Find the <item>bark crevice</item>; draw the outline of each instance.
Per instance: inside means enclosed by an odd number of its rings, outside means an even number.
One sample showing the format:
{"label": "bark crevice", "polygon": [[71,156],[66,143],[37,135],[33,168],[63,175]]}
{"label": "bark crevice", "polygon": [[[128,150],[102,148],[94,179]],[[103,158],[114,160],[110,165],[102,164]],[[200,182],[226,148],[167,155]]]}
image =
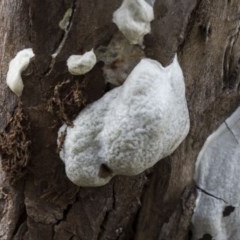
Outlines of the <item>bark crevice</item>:
{"label": "bark crevice", "polygon": [[45,76],[49,76],[51,73],[53,69],[56,62],[56,59],[57,57],[61,52],[69,35],[69,33],[72,27],[73,22],[73,18],[76,10],[76,0],[73,0],[71,8],[71,14],[69,18],[69,21],[58,43],[51,56],[51,61],[47,70],[46,73],[44,73]]}

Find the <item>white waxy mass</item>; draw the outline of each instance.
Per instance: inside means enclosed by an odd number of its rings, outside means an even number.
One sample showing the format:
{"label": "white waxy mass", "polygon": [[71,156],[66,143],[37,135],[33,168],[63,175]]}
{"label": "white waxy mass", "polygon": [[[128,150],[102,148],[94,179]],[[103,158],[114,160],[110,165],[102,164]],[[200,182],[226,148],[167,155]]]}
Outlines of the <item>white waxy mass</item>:
{"label": "white waxy mass", "polygon": [[21,75],[24,70],[26,70],[29,64],[32,57],[34,57],[33,49],[29,48],[28,49],[24,49],[18,52],[14,58],[10,61],[7,75],[6,82],[9,88],[19,97],[23,94],[22,93],[24,86]]}
{"label": "white waxy mass", "polygon": [[189,130],[189,117],[187,105],[185,97],[185,87],[183,75],[176,56],[173,61],[168,67],[163,67],[159,62],[149,59],[144,59],[136,66],[122,85],[106,93],[102,98],[84,108],[73,122],[73,127],[67,127],[63,126],[59,131],[59,138],[65,130],[66,137],[59,155],[65,164],[66,172],[69,179],[76,184],[82,186],[100,186],[108,183],[114,175],[136,175],[153,166],[156,162],[172,153],[185,138]]}
{"label": "white waxy mass", "polygon": [[142,45],[143,43],[143,38],[146,34],[150,33],[151,29],[150,23],[154,18],[154,16],[153,7],[148,3],[144,0],[124,0],[122,4],[119,9],[116,10],[113,15],[113,21],[126,38],[128,39],[131,44],[137,44]]}
{"label": "white waxy mass", "polygon": [[193,227],[193,240],[203,239],[205,235],[206,239],[227,240],[240,240],[240,230],[239,226],[240,222],[240,211],[239,207],[240,201],[240,147],[240,107],[213,133],[209,136],[199,154],[196,164],[195,180],[200,189],[197,197],[195,211],[192,219]]}
{"label": "white waxy mass", "polygon": [[67,66],[69,71],[72,75],[81,75],[85,74],[91,70],[95,65],[97,61],[96,56],[93,50],[87,52],[82,55],[72,55],[68,58],[67,62]]}

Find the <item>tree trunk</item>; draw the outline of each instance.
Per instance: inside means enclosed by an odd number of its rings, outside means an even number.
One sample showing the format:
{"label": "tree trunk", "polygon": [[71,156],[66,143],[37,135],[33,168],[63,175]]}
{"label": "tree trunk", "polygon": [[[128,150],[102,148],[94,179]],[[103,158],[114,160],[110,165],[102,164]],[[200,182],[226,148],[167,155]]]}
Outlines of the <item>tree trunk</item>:
{"label": "tree trunk", "polygon": [[[239,28],[239,17],[240,3],[236,0],[182,0],[178,1],[156,0],[154,7],[155,18],[151,25],[151,34],[146,35],[144,41],[145,47],[144,52],[135,46],[129,46],[112,21],[113,12],[121,5],[122,0],[42,0],[1,0],[0,5],[0,34],[1,80],[0,85],[1,113],[0,122],[1,134],[0,141],[1,157],[0,180],[0,239],[49,240],[81,239],[86,240],[121,240],[125,239],[144,240],[175,240],[188,239],[190,224],[195,202],[195,189],[193,181],[194,165],[198,154],[205,140],[237,107],[239,99],[238,89],[239,85],[239,53],[240,49]],[[128,74],[143,55],[157,60],[166,66],[170,63],[176,52],[185,77],[186,93],[191,122],[190,134],[172,155],[162,160],[152,168],[137,176],[132,177],[118,176],[105,186],[93,188],[81,188],[70,182],[65,175],[64,166],[57,152],[57,132],[63,122],[70,123],[85,105],[100,98],[110,88],[105,82],[104,69],[112,72],[116,79],[123,68]],[[9,63],[16,53],[25,48],[33,48],[35,57],[23,75],[24,87],[23,95],[19,98],[9,90],[6,84],[6,76]],[[100,60],[90,72],[83,76],[71,76],[67,70],[66,61],[70,55],[83,53],[92,49],[96,51]],[[73,10],[67,27],[64,31],[58,26],[68,8]],[[113,54],[117,55],[115,62],[106,62]],[[122,47],[122,53],[117,50],[116,43]],[[55,53],[59,54],[55,59],[50,56]]]}

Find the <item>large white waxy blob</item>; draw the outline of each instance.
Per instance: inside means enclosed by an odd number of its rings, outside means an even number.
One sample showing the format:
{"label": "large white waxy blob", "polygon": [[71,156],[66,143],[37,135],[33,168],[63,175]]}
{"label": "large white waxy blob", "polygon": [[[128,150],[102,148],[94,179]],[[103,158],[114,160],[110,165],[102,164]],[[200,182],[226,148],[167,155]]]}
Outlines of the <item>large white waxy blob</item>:
{"label": "large white waxy blob", "polygon": [[148,3],[144,0],[124,0],[120,8],[115,11],[113,15],[113,22],[117,25],[119,29],[129,41],[132,44],[137,44],[142,45],[143,43],[143,39],[144,35],[150,33],[151,29],[150,23],[154,18],[154,16],[153,7]]}
{"label": "large white waxy blob", "polygon": [[123,85],[112,90],[107,93],[100,99],[82,110],[73,123],[73,127],[67,127],[63,126],[59,131],[59,138],[62,132],[66,131],[66,137],[59,155],[65,164],[66,172],[69,179],[76,184],[82,186],[98,186],[106,184],[115,175],[136,175],[151,167],[159,160],[169,155],[176,149],[186,136],[189,130],[189,116],[185,96],[185,86],[182,71],[175,56],[173,63],[165,68],[157,61],[149,59],[143,59],[134,69],[123,84]]}
{"label": "large white waxy blob", "polygon": [[88,72],[93,68],[97,61],[96,56],[93,50],[91,50],[82,55],[72,55],[68,58],[67,62],[67,66],[70,73],[74,75],[82,75]]}
{"label": "large white waxy blob", "polygon": [[239,208],[240,200],[240,147],[240,107],[210,136],[209,136],[199,154],[196,164],[195,182],[198,186],[206,192],[198,191],[195,210],[192,220],[193,224],[193,239],[195,240],[202,239],[205,235],[206,239],[227,240],[240,240],[240,212]]}
{"label": "large white waxy blob", "polygon": [[16,56],[10,61],[9,65],[9,69],[7,75],[6,82],[9,88],[19,97],[23,94],[22,93],[24,86],[21,75],[24,70],[26,70],[30,62],[30,59],[35,56],[34,55],[33,50],[31,48],[25,49],[24,49],[18,52]]}

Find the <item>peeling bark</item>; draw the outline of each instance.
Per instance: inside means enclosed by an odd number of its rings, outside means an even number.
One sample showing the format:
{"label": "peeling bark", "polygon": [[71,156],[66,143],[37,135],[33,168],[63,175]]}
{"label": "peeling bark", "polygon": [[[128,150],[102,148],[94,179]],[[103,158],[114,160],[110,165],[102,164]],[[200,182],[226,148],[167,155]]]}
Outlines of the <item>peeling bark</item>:
{"label": "peeling bark", "polygon": [[[166,66],[177,51],[185,78],[187,99],[191,117],[191,129],[187,138],[171,156],[162,160],[151,169],[135,177],[116,176],[107,186],[96,188],[80,188],[72,184],[65,175],[63,163],[59,159],[56,140],[58,128],[64,122],[70,124],[80,110],[87,104],[99,99],[109,88],[104,79],[104,62],[98,62],[90,72],[83,76],[73,76],[69,74],[66,65],[67,58],[73,54],[81,54],[94,48],[100,51],[104,47],[111,48],[110,42],[118,34],[118,29],[112,22],[112,14],[121,4],[122,0],[105,0],[104,2],[96,0],[44,0],[40,3],[36,0],[1,0],[0,5],[0,60],[1,64],[0,79],[0,132],[6,136],[10,133],[7,128],[19,109],[20,103],[30,126],[28,137],[31,145],[28,163],[24,168],[25,175],[13,184],[4,169],[4,159],[0,167],[0,239],[35,239],[52,239],[121,240],[130,239],[141,240],[186,239],[194,206],[195,196],[195,188],[193,182],[194,163],[201,148],[208,135],[215,129],[234,111],[239,102],[239,53],[240,49],[239,32],[239,17],[240,5],[237,0],[228,1],[200,0],[176,1],[156,0],[154,8],[155,19],[152,23],[152,32],[145,37],[145,55],[159,61]],[[36,55],[23,77],[25,87],[21,99],[17,98],[7,87],[5,82],[9,62],[18,51],[31,46]],[[66,32],[58,26],[68,8],[73,10]],[[123,58],[128,72],[142,55],[141,50],[136,50],[130,65]],[[57,52],[57,56],[53,60],[52,55]]]}

